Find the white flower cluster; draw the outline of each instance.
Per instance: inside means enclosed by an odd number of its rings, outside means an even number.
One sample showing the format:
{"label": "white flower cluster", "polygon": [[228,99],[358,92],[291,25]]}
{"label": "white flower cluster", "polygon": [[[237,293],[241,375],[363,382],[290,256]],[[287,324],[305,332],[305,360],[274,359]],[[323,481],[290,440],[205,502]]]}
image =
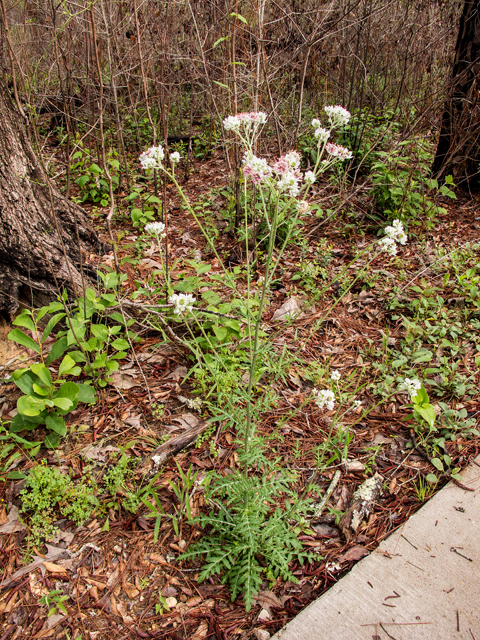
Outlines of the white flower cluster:
{"label": "white flower cluster", "polygon": [[421,388],[421,383],[418,379],[414,378],[413,379],[405,378],[403,385],[406,390],[409,394],[412,400],[416,395],[417,395],[417,393]]}
{"label": "white flower cluster", "polygon": [[336,382],[341,379],[341,374],[338,370],[334,370],[330,375],[331,380]]}
{"label": "white flower cluster", "polygon": [[329,143],[325,146],[327,151],[331,156],[339,158],[341,160],[352,159],[353,155],[350,150],[340,145],[337,145],[333,143]]}
{"label": "white flower cluster", "polygon": [[351,115],[349,111],[338,105],[333,106],[325,106],[324,109],[330,121],[333,126],[342,126],[348,123],[351,117]]}
{"label": "white flower cluster", "polygon": [[314,135],[320,143],[325,143],[329,139],[330,135],[330,131],[322,127],[320,122],[317,118],[312,120],[312,125],[315,130]]}
{"label": "white flower cluster", "polygon": [[315,401],[317,405],[320,409],[325,408],[330,411],[334,409],[335,403],[335,397],[333,391],[325,389],[323,390],[317,390],[315,387],[313,391],[316,397]]}
{"label": "white flower cluster", "polygon": [[177,315],[184,315],[184,313],[192,311],[193,306],[196,302],[196,298],[190,294],[182,294],[173,294],[169,299],[169,303],[174,304],[174,313]]}
{"label": "white flower cluster", "polygon": [[397,251],[397,243],[405,245],[408,239],[404,231],[403,226],[400,220],[397,219],[393,221],[392,226],[387,226],[385,229],[386,236],[380,240],[379,247],[380,245],[381,250],[385,251],[392,256],[396,255]]}
{"label": "white flower cluster", "polygon": [[238,133],[242,126],[248,130],[255,126],[264,125],[267,119],[267,115],[263,112],[247,112],[238,114],[235,116],[229,116],[223,120],[224,129],[228,131],[230,130]]}
{"label": "white flower cluster", "polygon": [[174,152],[170,154],[170,159],[173,164],[178,164],[176,163],[180,162],[181,157],[179,152],[177,151]]}
{"label": "white flower cluster", "polygon": [[304,180],[306,184],[310,185],[314,183],[316,178],[315,179],[315,175],[313,171],[306,171],[304,175]]}
{"label": "white flower cluster", "polygon": [[159,238],[163,238],[165,235],[165,224],[162,222],[151,222],[146,224],[144,230],[148,233],[156,236]]}
{"label": "white flower cluster", "polygon": [[268,164],[266,159],[257,157],[253,155],[246,155],[245,158],[246,163],[243,168],[244,175],[250,177],[254,184],[259,184],[272,175],[272,171]]}
{"label": "white flower cluster", "polygon": [[299,212],[301,215],[305,215],[310,210],[310,206],[308,202],[304,200],[297,203],[297,208]]}
{"label": "white flower cluster", "polygon": [[301,159],[300,153],[292,151],[280,157],[273,166],[273,172],[281,178],[276,185],[280,192],[287,192],[292,197],[296,197],[300,191],[300,183],[302,179],[302,176],[299,170]]}
{"label": "white flower cluster", "polygon": [[162,161],[164,158],[164,150],[162,146],[157,147],[153,146],[146,151],[141,154],[139,158],[141,164],[144,170],[159,169],[162,165]]}

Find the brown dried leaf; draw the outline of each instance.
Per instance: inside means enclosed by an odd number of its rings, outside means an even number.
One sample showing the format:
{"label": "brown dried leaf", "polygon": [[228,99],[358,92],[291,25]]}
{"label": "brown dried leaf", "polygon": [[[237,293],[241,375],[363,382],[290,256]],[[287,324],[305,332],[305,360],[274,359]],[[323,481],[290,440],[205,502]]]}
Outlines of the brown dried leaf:
{"label": "brown dried leaf", "polygon": [[364,547],[356,545],[350,548],[346,553],[338,557],[338,562],[346,562],[357,561],[370,553],[369,550]]}

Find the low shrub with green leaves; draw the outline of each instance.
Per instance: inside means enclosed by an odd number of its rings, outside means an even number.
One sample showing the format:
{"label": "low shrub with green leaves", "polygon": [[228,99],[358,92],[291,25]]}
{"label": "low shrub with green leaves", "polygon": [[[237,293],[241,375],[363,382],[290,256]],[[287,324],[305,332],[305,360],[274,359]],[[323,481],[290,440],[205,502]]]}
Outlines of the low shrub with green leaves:
{"label": "low shrub with green leaves", "polygon": [[28,515],[27,522],[30,530],[29,537],[34,546],[38,545],[44,539],[50,539],[55,533],[54,523],[57,518],[57,508],[61,515],[71,520],[76,524],[81,524],[87,520],[98,505],[98,500],[95,495],[96,489],[96,483],[92,480],[75,484],[69,475],[65,475],[57,468],[39,464],[33,467],[26,479],[24,488],[20,493],[22,500],[21,512]]}

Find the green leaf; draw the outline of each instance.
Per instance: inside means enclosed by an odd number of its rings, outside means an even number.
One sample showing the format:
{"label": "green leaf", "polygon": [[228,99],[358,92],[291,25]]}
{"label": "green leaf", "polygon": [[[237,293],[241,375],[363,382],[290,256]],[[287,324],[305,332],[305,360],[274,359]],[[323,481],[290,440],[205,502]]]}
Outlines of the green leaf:
{"label": "green leaf", "polygon": [[50,318],[43,332],[41,343],[42,342],[43,344],[48,337],[53,329],[56,325],[62,318],[66,316],[66,314],[62,312],[56,314]]}
{"label": "green leaf", "polygon": [[[75,367],[75,362],[68,354],[66,355],[65,355],[59,367],[58,375],[59,377],[63,377],[64,375],[68,375]],[[80,371],[77,372],[80,373]]]}
{"label": "green leaf", "polygon": [[218,85],[222,87],[223,88],[228,89],[226,90],[230,91],[230,88],[226,85],[220,82],[214,80],[213,82]]}
{"label": "green leaf", "polygon": [[420,405],[414,404],[414,408],[425,420],[432,429],[434,428],[434,424],[436,419],[436,415],[433,406],[429,404],[427,405]]}
{"label": "green leaf", "polygon": [[12,471],[7,474],[7,479],[14,480],[20,480],[26,477],[26,475],[25,474],[18,471]]}
{"label": "green leaf", "polygon": [[61,416],[54,412],[52,412],[46,417],[45,422],[47,428],[62,436],[66,435],[67,431],[65,421]]}
{"label": "green leaf", "polygon": [[222,37],[220,38],[214,43],[212,48],[216,48],[221,42],[226,41],[229,39],[229,36],[225,36],[227,37]]}
{"label": "green leaf", "polygon": [[91,404],[95,404],[96,402],[95,390],[92,386],[85,384],[80,384],[76,386],[78,386],[79,390],[77,396],[78,401],[81,402]]}
{"label": "green leaf", "polygon": [[54,405],[64,411],[68,411],[72,408],[74,403],[69,398],[63,397],[58,397],[53,399],[53,401]]}
{"label": "green leaf", "polygon": [[433,465],[438,470],[442,472],[444,471],[444,469],[443,464],[441,460],[437,458],[433,458],[431,461]]}
{"label": "green leaf", "polygon": [[38,381],[38,377],[33,374],[30,370],[25,371],[20,374],[21,370],[17,370],[11,375],[16,385],[21,391],[27,395],[33,394],[33,384]]}
{"label": "green leaf", "polygon": [[17,401],[17,409],[20,414],[27,416],[37,416],[45,409],[46,401],[41,398],[36,398],[32,396],[21,396]]}
{"label": "green leaf", "polygon": [[16,326],[20,326],[28,329],[34,332],[36,331],[36,327],[34,322],[29,312],[24,310],[13,320],[12,324]]}
{"label": "green leaf", "polygon": [[39,354],[41,353],[40,347],[33,339],[29,337],[25,334],[19,329],[15,329],[10,331],[8,335],[8,339],[13,341],[25,347],[34,351]]}
{"label": "green leaf", "polygon": [[67,337],[65,336],[55,342],[52,347],[45,361],[48,367],[52,362],[61,357],[68,347]]}
{"label": "green leaf", "polygon": [[34,416],[23,416],[22,414],[18,413],[13,419],[10,425],[10,433],[16,433],[20,432],[24,430],[33,430],[39,425],[44,423],[44,415]]}
{"label": "green leaf", "polygon": [[52,388],[52,381],[51,374],[48,368],[40,363],[34,364],[29,367],[33,373],[38,376],[42,383],[48,387]]}
{"label": "green leaf", "polygon": [[128,349],[129,345],[128,341],[124,340],[125,339],[118,338],[111,343],[111,346],[118,351]]}
{"label": "green leaf", "polygon": [[241,15],[237,13],[233,12],[229,15],[232,17],[236,17],[237,18],[245,24],[248,24],[247,20]]}
{"label": "green leaf", "polygon": [[49,434],[45,437],[44,441],[44,445],[48,448],[53,449],[57,448],[60,444],[61,438],[59,434],[54,432]]}

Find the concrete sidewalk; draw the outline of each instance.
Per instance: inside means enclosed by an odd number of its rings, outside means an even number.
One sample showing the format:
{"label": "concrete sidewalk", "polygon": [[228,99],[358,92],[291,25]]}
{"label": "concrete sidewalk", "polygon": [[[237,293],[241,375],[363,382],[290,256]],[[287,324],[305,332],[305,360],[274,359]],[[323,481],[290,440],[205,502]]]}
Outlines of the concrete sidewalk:
{"label": "concrete sidewalk", "polygon": [[462,483],[475,491],[466,491],[451,482],[366,558],[357,563],[352,571],[275,635],[274,640],[419,640],[480,640],[480,455],[462,474]]}

